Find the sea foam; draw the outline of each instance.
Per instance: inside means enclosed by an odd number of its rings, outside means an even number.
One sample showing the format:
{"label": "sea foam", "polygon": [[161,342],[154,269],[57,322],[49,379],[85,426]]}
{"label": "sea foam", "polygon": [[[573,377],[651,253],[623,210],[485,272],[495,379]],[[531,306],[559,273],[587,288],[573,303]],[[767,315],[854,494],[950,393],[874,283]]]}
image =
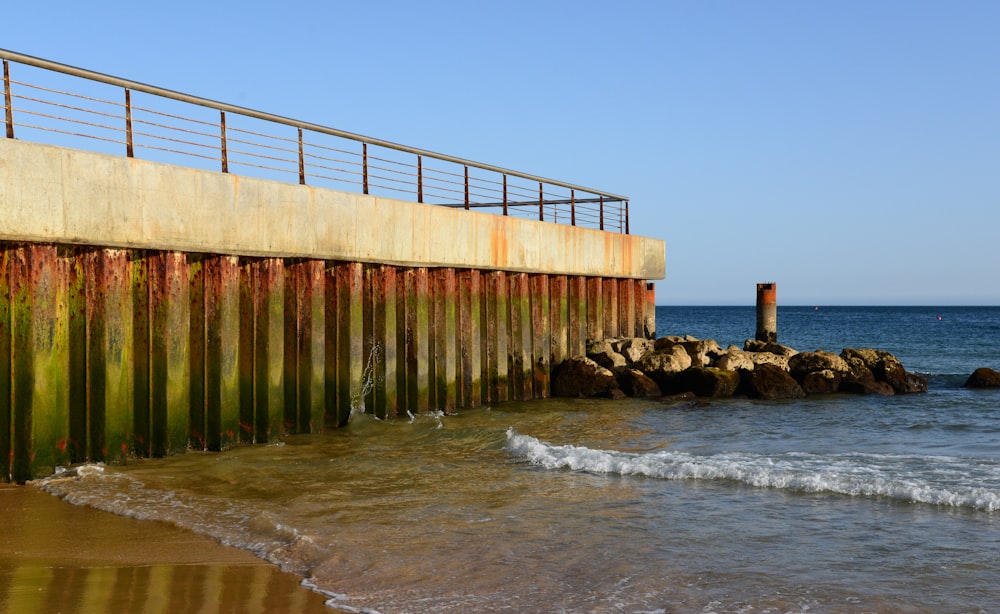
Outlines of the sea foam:
{"label": "sea foam", "polygon": [[662,451],[643,453],[593,449],[584,446],[551,444],[517,432],[511,427],[507,432],[506,451],[513,456],[545,469],[560,469],[626,476],[639,476],[670,480],[728,480],[756,487],[811,493],[827,492],[851,496],[885,497],[901,501],[970,508],[993,512],[1000,509],[1000,464],[996,460],[933,456],[855,453],[817,454],[794,452],[773,455],[739,452],[697,455],[679,451]]}

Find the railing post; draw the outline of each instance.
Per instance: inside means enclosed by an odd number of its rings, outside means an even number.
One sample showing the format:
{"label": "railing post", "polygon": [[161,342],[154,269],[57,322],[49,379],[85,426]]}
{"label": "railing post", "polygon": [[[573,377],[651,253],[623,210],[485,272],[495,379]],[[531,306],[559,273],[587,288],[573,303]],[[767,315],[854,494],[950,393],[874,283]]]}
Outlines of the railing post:
{"label": "railing post", "polygon": [[362,143],[363,171],[363,192],[366,196],[369,194],[369,185],[368,166],[367,143]]}
{"label": "railing post", "polygon": [[297,129],[298,135],[298,152],[299,174],[299,181],[300,185],[305,185],[305,171],[304,148],[303,131],[301,127]]}
{"label": "railing post", "polygon": [[544,221],[544,195],[543,186],[542,182],[539,182],[539,221]]}
{"label": "railing post", "polygon": [[422,156],[418,154],[417,159],[418,185],[418,203],[423,203],[423,187],[422,164]]}
{"label": "railing post", "polygon": [[625,234],[630,234],[629,221],[629,201],[625,200]]}
{"label": "railing post", "polygon": [[12,139],[14,138],[14,131],[12,111],[12,101],[11,86],[9,70],[9,64],[7,60],[3,60],[4,93],[5,111],[6,137]]}
{"label": "railing post", "polygon": [[604,199],[603,195],[599,195],[600,209],[599,208],[600,226],[600,230],[604,230],[605,225],[604,222]]}
{"label": "railing post", "polygon": [[507,174],[503,174],[503,215],[508,217],[508,193],[507,178]]}
{"label": "railing post", "polygon": [[227,148],[226,125],[225,111],[220,111],[221,123],[221,153],[222,173],[228,173],[228,157]]}
{"label": "railing post", "polygon": [[126,141],[127,157],[132,158],[134,157],[134,147],[132,121],[132,115],[130,95],[130,90],[125,87],[125,112],[126,134]]}
{"label": "railing post", "polygon": [[470,209],[469,189],[469,170],[466,164],[464,167],[464,199],[465,209],[468,210]]}

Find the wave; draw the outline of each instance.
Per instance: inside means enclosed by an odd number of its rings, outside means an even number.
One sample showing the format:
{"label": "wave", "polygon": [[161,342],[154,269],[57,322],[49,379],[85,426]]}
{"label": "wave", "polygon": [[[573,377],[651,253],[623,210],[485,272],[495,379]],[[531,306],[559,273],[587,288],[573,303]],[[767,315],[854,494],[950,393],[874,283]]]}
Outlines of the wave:
{"label": "wave", "polygon": [[722,453],[702,456],[676,451],[641,453],[593,449],[582,446],[549,444],[527,435],[518,434],[512,428],[507,431],[506,452],[544,469],[560,469],[626,476],[640,476],[670,480],[728,480],[762,488],[772,488],[805,493],[833,493],[851,496],[884,497],[900,501],[976,509],[990,512],[1000,510],[1000,464],[997,460],[934,456],[852,453],[836,454],[816,454],[796,452],[768,455],[744,452]]}

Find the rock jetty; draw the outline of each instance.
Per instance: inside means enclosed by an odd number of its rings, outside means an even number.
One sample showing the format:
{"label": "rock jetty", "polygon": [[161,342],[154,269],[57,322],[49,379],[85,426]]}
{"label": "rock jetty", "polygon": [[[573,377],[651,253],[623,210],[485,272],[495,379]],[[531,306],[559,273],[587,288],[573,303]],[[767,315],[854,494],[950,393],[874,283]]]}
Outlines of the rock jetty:
{"label": "rock jetty", "polygon": [[927,392],[927,379],[906,370],[892,354],[881,350],[848,348],[837,354],[826,351],[800,352],[780,344],[748,340],[742,349],[735,346],[722,348],[713,340],[704,340],[689,336],[671,336],[653,340],[638,338],[607,339],[588,343],[586,356],[577,356],[564,361],[553,370],[552,390],[553,396],[576,397],[655,397],[684,395],[702,397],[727,397],[739,395],[760,399],[794,399],[810,395],[839,393],[893,395]]}

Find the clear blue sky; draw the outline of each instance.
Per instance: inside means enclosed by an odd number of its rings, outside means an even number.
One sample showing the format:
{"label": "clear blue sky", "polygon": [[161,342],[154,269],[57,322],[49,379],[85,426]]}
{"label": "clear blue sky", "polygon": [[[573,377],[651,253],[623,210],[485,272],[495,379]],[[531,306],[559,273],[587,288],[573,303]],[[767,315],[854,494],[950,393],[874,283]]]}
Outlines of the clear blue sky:
{"label": "clear blue sky", "polygon": [[776,281],[779,304],[981,304],[1000,305],[1000,1],[833,1],[481,2],[306,2],[200,1],[166,2],[21,2],[4,4],[0,47],[210,98],[630,196],[633,232],[666,240],[667,278],[656,283],[658,304],[754,304],[756,282]]}

